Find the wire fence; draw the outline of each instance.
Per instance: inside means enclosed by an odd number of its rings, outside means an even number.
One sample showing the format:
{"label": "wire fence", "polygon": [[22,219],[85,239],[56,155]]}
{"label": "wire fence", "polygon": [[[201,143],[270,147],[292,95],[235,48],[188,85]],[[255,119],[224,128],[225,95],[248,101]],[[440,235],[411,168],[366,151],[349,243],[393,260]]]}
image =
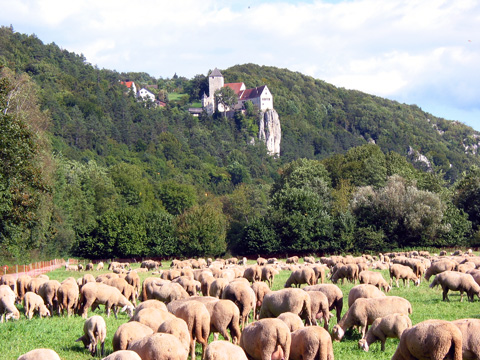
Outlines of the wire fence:
{"label": "wire fence", "polygon": [[68,260],[60,259],[54,259],[54,260],[35,262],[35,263],[20,265],[12,265],[10,266],[4,265],[0,267],[1,272],[0,275],[13,274],[17,277],[24,275],[28,275],[34,277],[41,274],[52,271],[68,264],[77,264],[79,260],[75,259],[66,259]]}

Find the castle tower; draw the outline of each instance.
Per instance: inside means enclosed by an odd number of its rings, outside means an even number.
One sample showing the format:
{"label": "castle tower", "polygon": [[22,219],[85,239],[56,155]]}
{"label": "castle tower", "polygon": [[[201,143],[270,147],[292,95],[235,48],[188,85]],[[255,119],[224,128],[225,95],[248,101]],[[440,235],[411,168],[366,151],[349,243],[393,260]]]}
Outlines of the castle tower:
{"label": "castle tower", "polygon": [[224,87],[224,78],[220,71],[216,67],[209,76],[209,96],[202,101],[204,107],[209,115],[212,115],[215,111],[215,92],[220,89]]}

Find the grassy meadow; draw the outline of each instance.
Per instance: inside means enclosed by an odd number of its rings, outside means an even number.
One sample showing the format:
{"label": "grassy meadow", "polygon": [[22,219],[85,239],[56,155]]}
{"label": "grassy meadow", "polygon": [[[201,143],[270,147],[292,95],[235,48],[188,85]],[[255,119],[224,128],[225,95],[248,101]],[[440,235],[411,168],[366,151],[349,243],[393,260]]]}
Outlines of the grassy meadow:
{"label": "grassy meadow", "polygon": [[[20,320],[0,324],[0,359],[15,359],[22,354],[36,348],[50,348],[55,350],[63,360],[93,359],[81,342],[75,342],[83,333],[84,318],[77,316],[63,318],[56,315],[50,318],[40,319],[36,316],[30,321],[25,318],[22,305],[18,305],[21,316]],[[439,319],[452,320],[462,318],[480,318],[480,308],[478,298],[472,303],[466,301],[466,296],[463,302],[459,301],[460,297],[458,293],[449,293],[450,302],[443,302],[440,288],[430,289],[424,280],[418,288],[412,285],[408,288],[404,288],[401,280],[399,288],[394,287],[388,295],[402,296],[411,302],[413,309],[411,317],[413,324],[429,319]],[[388,339],[386,343],[386,352],[380,352],[380,342],[371,345],[369,353],[359,349],[357,345],[360,336],[358,332],[349,330],[341,342],[334,342],[333,346],[335,359],[391,359],[398,343],[398,339]],[[89,311],[88,315],[98,314],[104,316],[107,326],[107,338],[105,344],[106,355],[112,352],[112,338],[118,326],[128,321],[128,316],[124,313],[120,313],[117,320],[112,314],[110,318],[106,318],[103,305],[93,313]],[[73,274],[62,269],[47,273],[50,278],[61,281],[70,276],[80,277],[79,273]],[[275,277],[273,290],[280,290],[291,272],[283,271]],[[338,284],[344,294],[344,305],[342,316],[348,308],[347,300],[349,290],[355,285],[348,283]],[[330,330],[336,322],[336,317],[332,317],[330,324]],[[382,271],[384,278],[389,280],[388,271]],[[139,273],[142,281],[150,274]],[[197,344],[197,359],[201,353],[200,348]],[[92,272],[94,276],[108,271]],[[134,269],[140,264],[133,264]]]}

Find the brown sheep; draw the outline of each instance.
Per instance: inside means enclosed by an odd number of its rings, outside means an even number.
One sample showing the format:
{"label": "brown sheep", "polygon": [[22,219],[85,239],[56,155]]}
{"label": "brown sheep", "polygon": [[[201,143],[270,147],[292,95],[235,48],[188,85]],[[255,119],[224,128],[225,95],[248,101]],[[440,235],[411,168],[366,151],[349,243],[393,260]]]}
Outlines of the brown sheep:
{"label": "brown sheep", "polygon": [[396,338],[400,339],[403,331],[413,326],[410,319],[407,315],[403,314],[394,313],[381,318],[378,318],[373,322],[364,339],[359,340],[359,347],[366,351],[368,351],[371,344],[377,341],[381,341],[381,351],[385,351],[385,343],[387,338]]}
{"label": "brown sheep", "polygon": [[154,299],[150,299],[142,302],[140,304],[139,303],[135,309],[134,315],[140,311],[141,310],[145,308],[153,307],[159,309],[166,311],[168,311],[167,308],[167,306],[162,302],[158,300]]}
{"label": "brown sheep", "polygon": [[262,268],[262,272],[261,279],[263,281],[267,281],[269,287],[272,287],[275,275],[277,275],[279,274],[278,270],[277,270],[272,266],[267,265]]}
{"label": "brown sheep", "polygon": [[329,302],[327,296],[323,293],[319,291],[307,291],[311,301],[311,321],[312,325],[317,325],[317,319],[323,318],[324,324],[324,328],[328,331],[330,315],[329,306]]}
{"label": "brown sheep", "polygon": [[210,315],[204,304],[197,301],[187,301],[175,310],[174,315],[184,320],[187,324],[190,336],[190,351],[191,359],[195,359],[195,341],[199,342],[202,346],[202,359],[205,359],[205,353],[208,342],[208,338],[210,331]]}
{"label": "brown sheep", "polygon": [[[148,335],[142,338],[131,342],[128,349],[136,352],[140,356],[142,360],[187,360],[188,354],[183,347],[179,339],[170,334],[160,333],[155,333],[151,335]],[[191,358],[194,359],[195,355]]]}
{"label": "brown sheep", "polygon": [[303,321],[298,315],[291,312],[284,312],[286,313],[282,313],[276,318],[285,322],[285,323],[289,328],[290,332],[293,332],[299,329],[304,327],[304,325]]}
{"label": "brown sheep", "polygon": [[44,283],[48,281],[49,280],[44,278],[38,277],[34,278],[31,278],[29,282],[28,283],[26,290],[34,292],[38,294],[38,290],[40,286]]}
{"label": "brown sheep", "polygon": [[389,269],[390,279],[390,285],[393,286],[393,279],[395,279],[397,288],[399,285],[398,280],[402,278],[404,287],[410,285],[410,280],[414,282],[414,285],[419,286],[420,284],[420,279],[409,266],[398,264],[392,264]]}
{"label": "brown sheep", "polygon": [[395,296],[387,296],[389,297],[369,298],[361,298],[357,299],[341,319],[334,327],[332,331],[332,339],[340,341],[343,337],[346,330],[356,325],[362,328],[361,333],[363,339],[368,327],[376,319],[393,313],[412,314],[412,308],[410,302],[403,298]]}
{"label": "brown sheep", "polygon": [[217,340],[212,342],[207,346],[205,360],[248,360],[248,359],[243,349],[239,346],[233,344],[226,341]]}
{"label": "brown sheep", "polygon": [[103,360],[142,360],[139,355],[135,352],[130,350],[117,350],[119,351],[115,351],[108,356],[102,359]]}
{"label": "brown sheep", "polygon": [[391,287],[386,280],[385,280],[380,272],[370,271],[366,270],[359,273],[359,279],[361,284],[370,284],[375,286],[382,290],[382,287],[384,291],[388,293],[390,291]]}
{"label": "brown sheep", "polygon": [[333,283],[337,283],[341,278],[343,284],[345,278],[349,281],[356,284],[356,282],[358,279],[359,272],[358,265],[354,264],[347,264],[345,265],[339,265],[335,266],[331,273],[331,280]]}
{"label": "brown sheep", "polygon": [[40,285],[38,290],[38,294],[44,299],[45,304],[50,311],[50,315],[54,313],[54,311],[58,309],[57,289],[61,286],[60,282],[56,280],[50,280]]}
{"label": "brown sheep", "polygon": [[266,265],[268,261],[266,261],[268,260],[262,257],[258,257],[256,261],[257,261],[257,265],[262,266]]}
{"label": "brown sheep", "polygon": [[462,360],[462,333],[455,325],[450,322],[441,320],[426,320],[404,331],[401,337],[400,342],[391,360],[401,360],[422,359],[441,360],[445,359]]}
{"label": "brown sheep", "polygon": [[480,319],[459,319],[451,322],[459,328],[462,334],[462,359],[469,360],[476,360],[480,359]]}
{"label": "brown sheep", "polygon": [[240,311],[241,322],[241,326],[243,329],[246,323],[247,325],[250,312],[253,311],[253,319],[255,319],[255,309],[256,301],[255,294],[253,290],[248,284],[241,282],[231,282],[224,290],[222,296],[223,299],[227,299],[233,301],[238,307]]}
{"label": "brown sheep", "polygon": [[270,292],[265,297],[260,312],[259,318],[261,319],[265,318],[276,317],[284,312],[291,312],[296,314],[306,321],[307,325],[311,325],[311,302],[310,297],[306,292],[301,289],[293,288],[288,288]]}
{"label": "brown sheep", "polygon": [[244,272],[243,277],[247,279],[248,281],[252,283],[257,281],[261,281],[262,275],[262,269],[261,267],[257,265],[252,265],[254,266],[247,267]]}
{"label": "brown sheep", "polygon": [[274,360],[289,359],[291,344],[291,336],[287,325],[281,319],[261,319],[245,327],[240,338],[240,345],[249,358],[256,360]]}
{"label": "brown sheep", "polygon": [[355,286],[349,291],[348,298],[348,305],[350,308],[355,301],[355,300],[359,298],[369,298],[382,297],[386,296],[382,291],[375,286],[370,284],[361,284]]}
{"label": "brown sheep", "polygon": [[267,284],[265,282],[257,281],[251,285],[251,286],[255,294],[256,299],[256,303],[255,312],[257,316],[256,316],[258,319],[259,312],[265,295],[271,291]]}
{"label": "brown sheep", "polygon": [[225,278],[220,277],[214,280],[211,284],[209,292],[209,296],[215,297],[217,298],[221,298],[224,290],[229,283],[229,281]]}
{"label": "brown sheep", "polygon": [[317,326],[313,326],[297,330],[291,334],[291,346],[290,359],[295,360],[334,360],[334,357],[332,341],[330,335],[327,330]]}
{"label": "brown sheep", "polygon": [[156,333],[161,324],[167,320],[171,319],[175,316],[170,313],[170,312],[160,309],[152,307],[148,307],[141,310],[135,313],[129,321],[130,323],[135,321],[143,324],[151,328]]}
{"label": "brown sheep", "polygon": [[169,282],[162,284],[155,283],[154,282],[150,299],[151,298],[159,300],[167,304],[173,300],[189,298],[190,297],[183,287],[177,283],[171,283]]}
{"label": "brown sheep", "polygon": [[329,302],[329,310],[331,311],[335,309],[337,320],[337,324],[341,318],[341,314],[343,306],[343,293],[339,287],[333,284],[317,284],[317,285],[305,287],[303,290],[308,291],[320,291],[326,295]]}
{"label": "brown sheep", "polygon": [[287,280],[284,286],[285,288],[289,288],[292,285],[299,287],[303,284],[312,285],[316,284],[316,278],[315,273],[313,269],[309,267],[303,267],[303,268],[296,270],[293,271],[290,276]]}
{"label": "brown sheep", "polygon": [[430,288],[440,285],[443,291],[443,301],[449,301],[448,296],[448,290],[456,291],[460,291],[460,301],[464,300],[463,299],[463,293],[466,292],[469,301],[472,302],[474,299],[474,295],[480,298],[480,285],[478,285],[470,274],[461,273],[454,271],[446,271],[436,275],[434,279],[430,285]]}
{"label": "brown sheep", "polygon": [[104,344],[106,337],[106,332],[107,332],[105,320],[99,315],[95,315],[85,320],[83,331],[84,331],[84,335],[77,339],[76,342],[82,341],[85,348],[89,350],[92,356],[95,356],[97,353],[97,345],[100,344],[101,348],[100,352],[103,357],[104,353]]}
{"label": "brown sheep", "polygon": [[457,264],[455,261],[448,259],[442,259],[431,264],[431,266],[426,270],[424,278],[428,281],[431,276],[436,275],[442,272],[447,271],[452,271],[456,269]]}
{"label": "brown sheep", "polygon": [[130,285],[134,287],[137,298],[139,294],[140,294],[141,284],[140,278],[138,274],[135,270],[131,270],[133,271],[128,272],[126,277],[125,278],[125,279]]}
{"label": "brown sheep", "polygon": [[113,349],[114,351],[123,350],[127,349],[130,342],[137,340],[145,336],[153,334],[155,332],[150,327],[146,325],[136,321],[130,321],[120,325],[117,329],[113,337],[112,341]]}
{"label": "brown sheep", "polygon": [[286,262],[288,264],[297,264],[299,259],[298,256],[293,256],[288,258],[287,257]]}
{"label": "brown sheep", "polygon": [[17,360],[61,360],[59,356],[54,350],[49,349],[45,349],[41,348],[43,349],[35,349],[30,351],[25,354],[24,354],[17,358]]}
{"label": "brown sheep", "polygon": [[136,291],[134,287],[128,283],[125,279],[119,278],[115,278],[113,279],[108,279],[103,282],[104,284],[109,285],[115,287],[120,290],[120,292],[133,304],[137,303],[136,302]]}
{"label": "brown sheep", "polygon": [[88,309],[91,305],[92,311],[100,304],[104,304],[106,311],[108,317],[112,308],[116,319],[117,317],[117,307],[120,306],[122,307],[121,311],[126,311],[131,318],[133,314],[134,307],[132,303],[127,300],[120,292],[117,288],[105,284],[97,283],[88,283],[82,287],[80,294],[80,312],[85,319],[87,317]]}
{"label": "brown sheep", "polygon": [[79,296],[79,288],[74,278],[70,277],[63,281],[57,291],[58,309],[59,314],[61,313],[63,317],[65,309],[67,312],[67,316],[73,315],[76,308],[77,308]]}
{"label": "brown sheep", "polygon": [[173,335],[178,338],[184,347],[185,351],[188,353],[190,345],[190,340],[191,342],[189,330],[187,324],[184,320],[180,318],[174,317],[175,318],[169,319],[162,323],[158,329],[158,333],[165,333]]}
{"label": "brown sheep", "polygon": [[31,279],[31,277],[27,275],[21,275],[23,276],[19,276],[17,280],[17,291],[18,301],[21,302],[23,301],[23,297],[28,290],[27,291],[27,286],[29,282]]}

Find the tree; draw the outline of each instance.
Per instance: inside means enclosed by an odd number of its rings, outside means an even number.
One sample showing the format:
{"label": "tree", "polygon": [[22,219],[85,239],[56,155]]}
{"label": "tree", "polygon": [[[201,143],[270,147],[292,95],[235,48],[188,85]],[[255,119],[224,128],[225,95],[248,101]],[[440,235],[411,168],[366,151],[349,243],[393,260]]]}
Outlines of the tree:
{"label": "tree", "polygon": [[234,106],[238,103],[238,97],[235,93],[233,89],[227,86],[225,86],[215,92],[215,103],[221,105],[222,105],[224,117],[226,117],[226,112],[230,110],[233,110]]}
{"label": "tree", "polygon": [[463,173],[461,179],[458,180],[454,187],[454,192],[453,201],[458,207],[467,213],[470,220],[475,231],[479,231],[480,219],[480,167],[474,165],[470,167],[468,171]]}

